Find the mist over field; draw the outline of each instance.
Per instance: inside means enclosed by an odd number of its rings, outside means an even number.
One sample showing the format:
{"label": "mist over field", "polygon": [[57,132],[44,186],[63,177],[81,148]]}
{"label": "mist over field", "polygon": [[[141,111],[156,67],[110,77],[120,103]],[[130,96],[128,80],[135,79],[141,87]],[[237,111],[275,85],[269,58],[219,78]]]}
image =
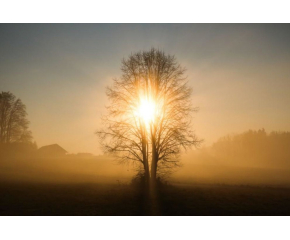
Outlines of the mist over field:
{"label": "mist over field", "polygon": [[280,185],[289,185],[290,181],[290,132],[276,132],[266,133],[264,129],[256,131],[249,131],[239,134],[228,135],[220,139],[210,147],[191,152],[184,156],[183,167],[173,175],[174,179],[187,182],[200,182],[216,184],[229,184]]}
{"label": "mist over field", "polygon": [[[228,135],[220,139],[210,147],[203,147],[185,152],[181,157],[180,167],[175,168],[172,173],[164,176],[163,180],[171,184],[181,185],[196,184],[218,184],[235,185],[290,186],[290,150],[288,147],[290,144],[290,132],[276,132],[268,133],[263,129],[256,131],[247,131],[243,133],[234,135]],[[61,157],[54,157],[50,155],[38,155],[36,150],[32,146],[30,150],[27,145],[20,151],[6,151],[6,157],[2,148],[0,167],[0,180],[5,181],[35,182],[38,183],[44,182],[59,183],[89,183],[130,184],[133,177],[137,174],[140,169],[138,165],[121,164],[112,156],[101,155],[97,156],[90,154],[67,154]]]}
{"label": "mist over field", "polygon": [[104,156],[78,157],[67,156],[63,157],[21,157],[3,158],[1,161],[1,179],[5,181],[13,181],[43,183],[47,182],[48,183],[111,183],[118,184],[117,180],[123,182],[128,182],[132,176],[126,167],[118,165],[115,161],[110,158]]}

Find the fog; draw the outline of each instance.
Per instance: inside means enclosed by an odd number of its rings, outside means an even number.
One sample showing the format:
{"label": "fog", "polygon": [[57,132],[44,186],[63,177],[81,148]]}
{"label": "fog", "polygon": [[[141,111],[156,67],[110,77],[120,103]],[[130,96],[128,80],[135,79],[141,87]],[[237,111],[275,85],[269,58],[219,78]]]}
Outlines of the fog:
{"label": "fog", "polygon": [[[290,145],[290,132],[274,132],[268,133],[263,129],[254,131],[250,130],[243,133],[228,135],[221,138],[209,147],[202,147],[184,153],[181,157],[181,166],[177,168],[173,169],[173,173],[165,176],[162,180],[168,183],[177,185],[200,184],[252,185],[274,186],[275,185],[290,185],[290,150],[288,146]],[[50,152],[37,147],[33,144],[2,144],[0,156],[0,177],[2,182],[8,182],[67,183],[107,183],[121,185],[130,184],[133,177],[137,174],[140,169],[138,165],[130,165],[118,164],[118,161],[112,156],[107,156],[103,155],[95,156],[87,153],[58,155],[54,150]],[[57,144],[49,146],[53,148]]]}
{"label": "fog", "polygon": [[233,134],[222,137],[210,147],[204,148],[194,151],[189,152],[183,156],[183,166],[173,174],[172,178],[181,183],[194,183],[192,182],[219,184],[272,185],[288,185],[290,182],[290,132],[274,132],[268,133],[263,129],[255,131],[250,130],[240,134]]}
{"label": "fog", "polygon": [[112,159],[104,157],[79,158],[75,157],[51,158],[6,158],[1,160],[1,170],[0,177],[2,181],[12,181],[50,183],[114,183],[119,184],[128,183],[132,174],[126,167],[118,165]]}

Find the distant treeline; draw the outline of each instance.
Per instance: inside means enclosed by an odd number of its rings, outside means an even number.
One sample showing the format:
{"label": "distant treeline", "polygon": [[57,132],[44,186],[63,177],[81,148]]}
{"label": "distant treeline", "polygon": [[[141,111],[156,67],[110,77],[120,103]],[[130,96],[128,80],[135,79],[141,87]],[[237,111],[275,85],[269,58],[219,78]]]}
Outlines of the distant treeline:
{"label": "distant treeline", "polygon": [[240,134],[234,134],[225,136],[221,138],[210,147],[195,152],[193,157],[199,162],[208,162],[216,164],[231,165],[253,167],[290,168],[290,132],[284,132],[286,131],[266,133],[265,129],[261,129],[256,131],[250,130]]}

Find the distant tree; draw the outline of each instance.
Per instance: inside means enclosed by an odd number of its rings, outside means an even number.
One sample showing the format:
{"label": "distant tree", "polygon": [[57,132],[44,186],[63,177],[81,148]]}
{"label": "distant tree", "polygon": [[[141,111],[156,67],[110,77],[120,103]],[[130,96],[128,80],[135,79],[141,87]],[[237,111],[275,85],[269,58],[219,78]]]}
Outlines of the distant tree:
{"label": "distant tree", "polygon": [[122,61],[122,76],[118,79],[114,79],[114,85],[107,88],[107,95],[110,101],[107,114],[103,119],[104,129],[97,131],[105,152],[112,153],[116,153],[121,162],[136,162],[142,164],[146,181],[155,184],[157,176],[170,172],[174,167],[178,166],[180,151],[199,144],[200,142],[195,135],[191,123],[191,113],[197,109],[192,107],[191,96],[191,89],[188,85],[184,75],[185,69],[178,64],[174,56],[167,55],[163,52],[153,48],[149,51],[138,52],[130,56]]}
{"label": "distant tree", "polygon": [[27,116],[26,107],[19,98],[17,99],[12,93],[8,92],[1,92],[0,97],[0,143],[24,142],[31,142],[32,138],[31,131],[28,130],[29,121],[27,120]]}

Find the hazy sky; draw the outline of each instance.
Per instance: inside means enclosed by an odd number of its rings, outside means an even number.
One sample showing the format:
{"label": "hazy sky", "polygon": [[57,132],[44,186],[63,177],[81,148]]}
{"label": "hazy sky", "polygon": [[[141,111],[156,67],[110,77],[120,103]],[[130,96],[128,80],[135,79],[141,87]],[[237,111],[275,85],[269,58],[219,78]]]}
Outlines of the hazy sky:
{"label": "hazy sky", "polygon": [[159,48],[169,54],[174,54],[181,65],[188,69],[187,74],[189,82],[193,89],[193,105],[200,108],[194,119],[196,133],[208,145],[225,134],[242,132],[249,129],[284,130],[290,131],[290,24],[275,25],[257,24],[114,24],[0,24],[0,91],[10,91],[22,100],[27,107],[28,117],[35,141],[40,146],[57,143],[70,152],[91,152],[97,154],[101,153],[95,133],[99,126],[101,114],[105,112],[106,98],[105,87],[111,84],[113,78],[121,76],[120,65],[122,58],[140,50],[148,50],[152,47]]}

